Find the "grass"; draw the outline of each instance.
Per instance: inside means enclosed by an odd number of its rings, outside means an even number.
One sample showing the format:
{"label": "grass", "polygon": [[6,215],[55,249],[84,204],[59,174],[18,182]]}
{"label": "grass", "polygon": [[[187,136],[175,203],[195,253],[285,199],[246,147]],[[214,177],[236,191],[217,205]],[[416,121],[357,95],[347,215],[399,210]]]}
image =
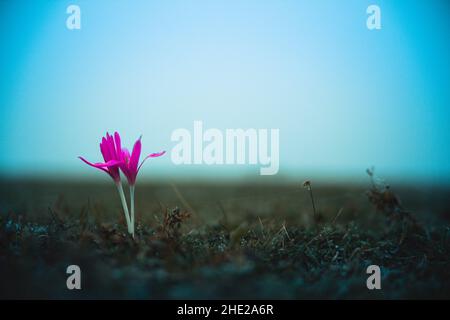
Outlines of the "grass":
{"label": "grass", "polygon": [[[112,184],[35,181],[4,181],[0,182],[0,272],[3,279],[0,283],[0,298],[149,298],[209,299],[226,298],[323,299],[382,298],[394,299],[415,298],[450,298],[450,259],[449,190],[427,187],[404,186],[395,190],[379,188],[368,180],[367,186],[340,185],[334,186],[313,184],[315,209],[311,208],[311,194],[299,184],[138,184],[136,192],[137,223],[135,241],[128,236],[119,200]],[[80,265],[82,272],[82,291],[66,290],[66,267],[72,264]],[[372,264],[380,265],[382,272],[382,290],[367,290],[366,285],[366,267]]]}

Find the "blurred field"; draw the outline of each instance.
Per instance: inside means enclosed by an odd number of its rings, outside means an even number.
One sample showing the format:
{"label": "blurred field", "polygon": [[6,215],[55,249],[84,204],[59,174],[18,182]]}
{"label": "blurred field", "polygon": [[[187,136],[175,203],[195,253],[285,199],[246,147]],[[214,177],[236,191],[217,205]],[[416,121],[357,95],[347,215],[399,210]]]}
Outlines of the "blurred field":
{"label": "blurred field", "polygon": [[[283,299],[342,298],[450,298],[450,190],[441,187],[401,186],[391,188],[416,222],[400,219],[377,208],[369,201],[366,193],[371,187],[369,181],[365,186],[312,184],[317,212],[315,220],[309,192],[299,183],[260,184],[228,183],[178,183],[138,184],[136,192],[137,236],[134,241],[127,236],[120,202],[113,183],[3,180],[0,184],[0,270],[3,279],[0,284],[0,298],[143,298],[279,298]],[[82,291],[66,290],[66,266],[77,263],[82,269]],[[366,267],[371,264],[381,265],[382,273],[382,290],[370,291],[366,288]]]}

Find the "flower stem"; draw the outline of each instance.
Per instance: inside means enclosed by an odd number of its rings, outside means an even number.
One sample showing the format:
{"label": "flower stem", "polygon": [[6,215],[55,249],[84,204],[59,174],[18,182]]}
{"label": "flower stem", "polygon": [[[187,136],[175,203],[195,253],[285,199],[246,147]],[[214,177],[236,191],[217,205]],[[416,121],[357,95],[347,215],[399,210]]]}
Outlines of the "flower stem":
{"label": "flower stem", "polygon": [[130,185],[130,197],[131,215],[131,225],[132,235],[134,239],[135,214],[135,209],[134,202],[135,196],[134,198],[135,190],[135,185]]}
{"label": "flower stem", "polygon": [[128,233],[132,234],[133,232],[132,228],[131,227],[131,223],[128,208],[126,201],[125,195],[123,189],[121,182],[117,182],[116,185],[119,193],[123,208],[127,225],[128,231]]}
{"label": "flower stem", "polygon": [[314,217],[314,218],[318,218],[317,217],[315,205],[313,194],[311,186],[309,189],[310,195],[311,200],[313,209]]}

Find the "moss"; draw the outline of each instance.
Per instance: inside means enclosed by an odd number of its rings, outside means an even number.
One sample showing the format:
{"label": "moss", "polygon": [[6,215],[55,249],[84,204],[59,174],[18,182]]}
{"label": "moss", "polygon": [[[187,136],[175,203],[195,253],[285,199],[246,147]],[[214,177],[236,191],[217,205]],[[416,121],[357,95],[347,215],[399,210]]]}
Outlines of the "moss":
{"label": "moss", "polygon": [[[46,203],[47,208],[23,209],[33,207],[32,200],[25,207],[22,200],[2,199],[10,207],[0,214],[0,271],[4,280],[0,285],[0,296],[6,298],[252,298],[450,298],[450,230],[447,220],[439,218],[438,223],[430,223],[421,218],[420,211],[415,214],[417,224],[406,227],[402,221],[394,221],[371,206],[370,202],[360,197],[362,190],[355,191],[346,187],[314,188],[317,209],[324,218],[320,223],[309,218],[312,214],[308,195],[291,191],[292,186],[254,186],[253,191],[258,197],[238,198],[232,202],[221,199],[222,209],[215,206],[221,194],[239,193],[241,187],[229,185],[210,189],[206,198],[204,186],[189,186],[191,197],[185,197],[197,213],[188,213],[169,190],[162,192],[159,186],[144,187],[138,206],[138,221],[135,241],[128,236],[118,208],[110,205],[118,201],[112,192],[80,203],[78,192],[95,187],[87,186],[79,189],[72,186],[59,187],[60,194],[53,203]],[[81,268],[83,289],[76,293],[65,288],[66,266],[77,263]],[[382,270],[382,291],[369,291],[366,287],[366,267],[372,264],[378,264]],[[427,212],[435,210],[438,218],[445,204],[430,202]],[[42,195],[52,194],[51,187],[41,189]],[[28,186],[21,185],[17,190],[27,190]],[[252,194],[250,187],[245,187],[245,193]],[[279,190],[280,196],[271,198],[275,194],[274,190]],[[144,194],[152,194],[154,198],[146,198]],[[347,194],[340,198],[335,195]]]}

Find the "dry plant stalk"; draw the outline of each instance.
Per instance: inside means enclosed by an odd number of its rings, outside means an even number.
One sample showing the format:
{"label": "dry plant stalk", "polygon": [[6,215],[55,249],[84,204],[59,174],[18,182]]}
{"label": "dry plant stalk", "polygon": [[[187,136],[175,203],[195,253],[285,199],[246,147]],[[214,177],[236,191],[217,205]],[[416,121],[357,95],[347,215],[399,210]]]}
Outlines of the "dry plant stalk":
{"label": "dry plant stalk", "polygon": [[176,207],[170,211],[166,209],[162,230],[165,236],[170,239],[178,239],[180,235],[180,231],[181,223],[190,217],[190,213],[186,211],[181,211],[179,207]]}

